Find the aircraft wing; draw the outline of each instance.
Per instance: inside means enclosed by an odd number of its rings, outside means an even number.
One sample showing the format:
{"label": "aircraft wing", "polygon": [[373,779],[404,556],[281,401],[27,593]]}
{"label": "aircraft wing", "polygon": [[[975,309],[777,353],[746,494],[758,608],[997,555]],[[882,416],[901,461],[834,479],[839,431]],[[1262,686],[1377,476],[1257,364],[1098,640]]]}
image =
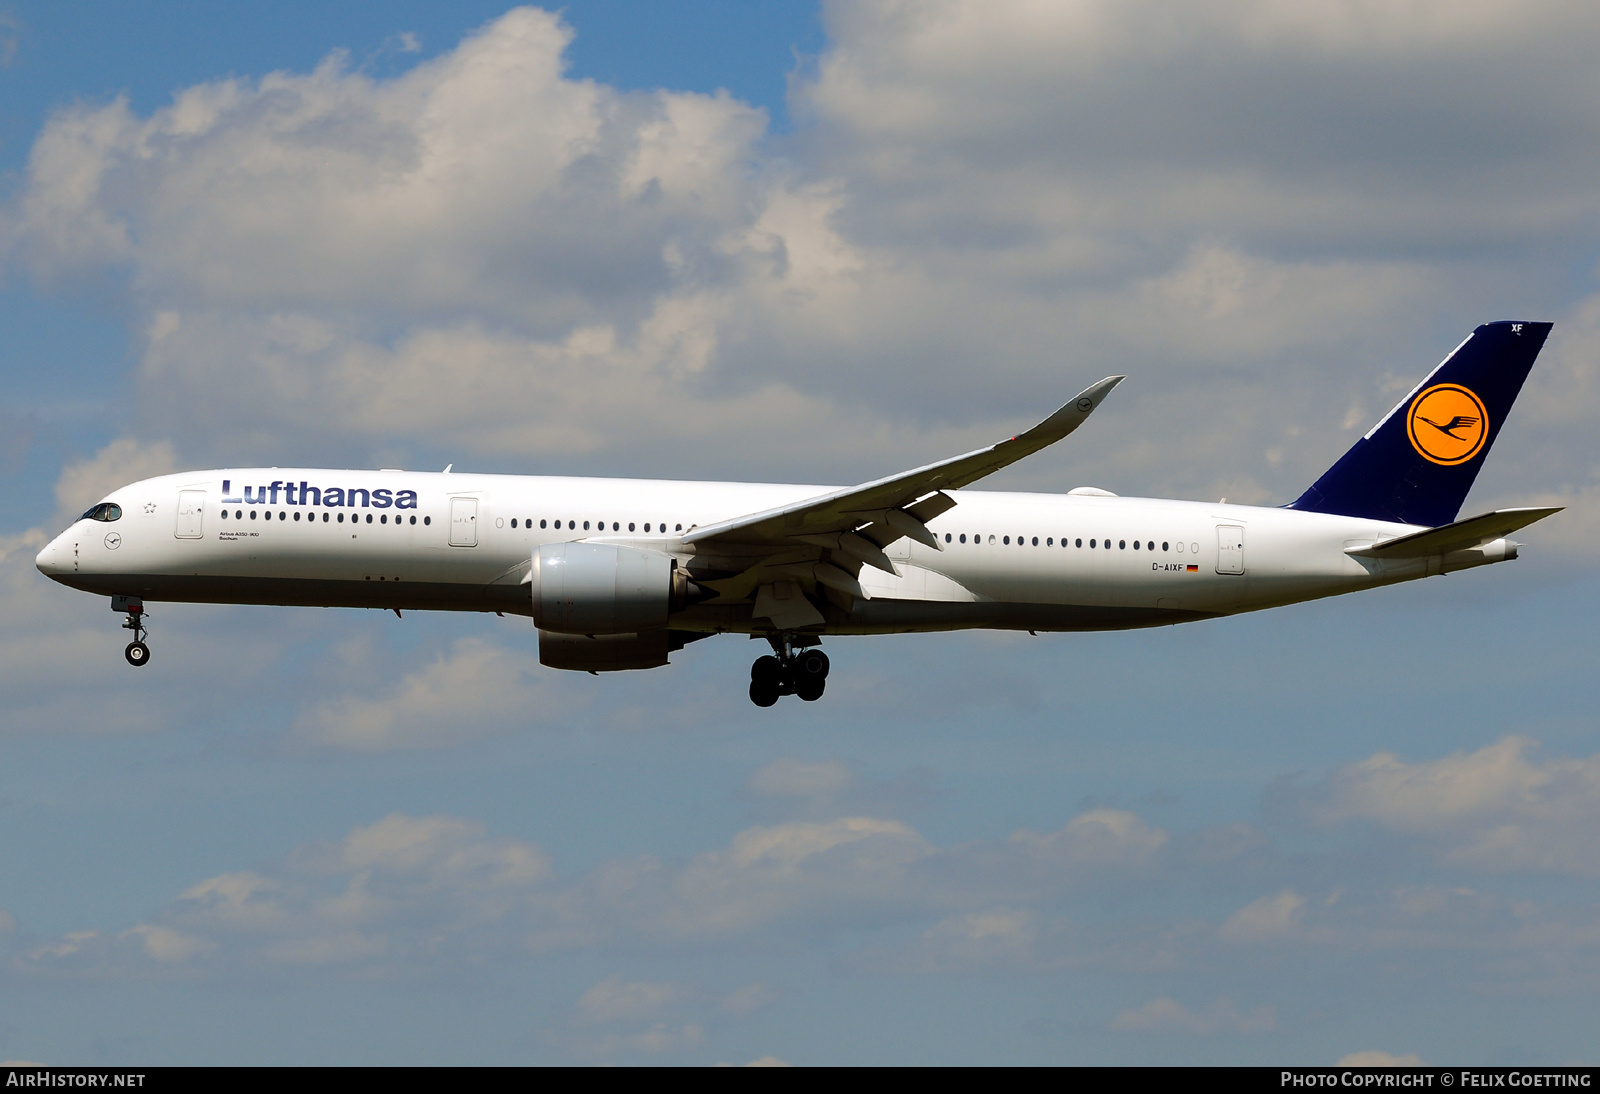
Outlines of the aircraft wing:
{"label": "aircraft wing", "polygon": [[942,550],[923,523],[954,506],[955,502],[941,491],[967,486],[1066,437],[1085,421],[1124,376],[1109,376],[1088,388],[1036,426],[1016,436],[981,449],[891,476],[784,506],[691,530],[682,537],[686,545],[774,545],[815,542],[807,538],[859,531],[879,547],[905,536]]}
{"label": "aircraft wing", "polygon": [[1525,507],[1495,511],[1442,526],[1378,542],[1370,545],[1348,548],[1346,553],[1353,556],[1376,558],[1414,558],[1473,548],[1493,541],[1530,524],[1561,511],[1565,507]]}

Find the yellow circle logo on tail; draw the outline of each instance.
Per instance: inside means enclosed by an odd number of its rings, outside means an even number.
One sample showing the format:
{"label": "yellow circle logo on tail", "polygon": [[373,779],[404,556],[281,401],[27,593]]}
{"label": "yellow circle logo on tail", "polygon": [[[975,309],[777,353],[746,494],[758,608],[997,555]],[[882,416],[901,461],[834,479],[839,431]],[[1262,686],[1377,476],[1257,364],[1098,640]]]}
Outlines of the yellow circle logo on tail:
{"label": "yellow circle logo on tail", "polygon": [[1485,444],[1489,428],[1486,409],[1481,399],[1469,389],[1457,384],[1446,383],[1430,387],[1416,396],[1408,410],[1407,427],[1409,439],[1418,453],[1435,464],[1450,466],[1464,463],[1478,454]]}

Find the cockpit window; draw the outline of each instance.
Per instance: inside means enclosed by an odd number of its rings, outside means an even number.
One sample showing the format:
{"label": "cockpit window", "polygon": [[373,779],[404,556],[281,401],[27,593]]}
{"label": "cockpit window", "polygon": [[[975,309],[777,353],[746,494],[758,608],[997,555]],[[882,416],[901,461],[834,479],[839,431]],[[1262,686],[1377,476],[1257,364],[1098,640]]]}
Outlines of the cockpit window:
{"label": "cockpit window", "polygon": [[103,502],[91,508],[83,514],[81,519],[89,519],[104,522],[112,522],[118,520],[122,515],[122,510],[118,504],[107,502]]}

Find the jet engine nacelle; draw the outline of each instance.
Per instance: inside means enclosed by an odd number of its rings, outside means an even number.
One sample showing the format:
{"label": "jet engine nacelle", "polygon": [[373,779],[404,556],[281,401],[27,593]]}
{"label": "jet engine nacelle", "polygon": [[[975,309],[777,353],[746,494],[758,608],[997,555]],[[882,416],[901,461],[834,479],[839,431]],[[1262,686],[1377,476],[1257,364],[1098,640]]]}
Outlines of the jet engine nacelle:
{"label": "jet engine nacelle", "polygon": [[671,633],[664,628],[640,633],[603,634],[599,635],[565,634],[543,630],[539,631],[539,655],[541,665],[556,669],[595,672],[648,669],[667,665],[673,645]]}
{"label": "jet engine nacelle", "polygon": [[632,634],[665,628],[675,602],[681,607],[690,583],[673,558],[664,553],[605,543],[566,542],[544,545],[532,556],[531,589],[534,620],[541,631],[590,636]]}

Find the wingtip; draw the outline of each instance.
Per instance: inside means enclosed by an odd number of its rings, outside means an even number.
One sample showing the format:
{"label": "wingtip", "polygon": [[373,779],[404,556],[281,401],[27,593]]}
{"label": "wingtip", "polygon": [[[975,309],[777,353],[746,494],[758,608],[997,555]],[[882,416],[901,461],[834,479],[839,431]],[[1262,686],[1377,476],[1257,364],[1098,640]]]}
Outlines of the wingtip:
{"label": "wingtip", "polygon": [[1086,390],[1085,394],[1094,393],[1097,402],[1107,395],[1127,377],[1119,374],[1106,377]]}
{"label": "wingtip", "polygon": [[1082,418],[1092,413],[1104,400],[1107,395],[1126,377],[1122,375],[1111,375],[1087,387],[1057,413],[1059,415],[1073,411]]}

